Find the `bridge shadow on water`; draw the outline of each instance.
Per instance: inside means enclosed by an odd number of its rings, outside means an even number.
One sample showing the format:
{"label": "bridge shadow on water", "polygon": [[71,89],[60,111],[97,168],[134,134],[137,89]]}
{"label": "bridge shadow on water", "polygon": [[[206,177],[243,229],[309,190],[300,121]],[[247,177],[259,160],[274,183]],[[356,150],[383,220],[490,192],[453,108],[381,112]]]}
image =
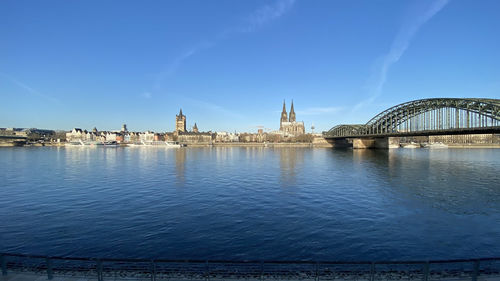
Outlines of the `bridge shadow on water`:
{"label": "bridge shadow on water", "polygon": [[[352,169],[364,175],[368,182],[375,181],[380,183],[379,188],[386,189],[412,197],[433,207],[459,214],[475,214],[482,208],[478,208],[477,204],[485,204],[490,208],[500,211],[500,197],[497,192],[499,179],[498,170],[495,164],[487,160],[492,154],[499,154],[497,150],[489,149],[484,150],[448,149],[390,149],[386,150],[370,149],[346,149],[344,150],[332,150],[331,155],[348,161],[352,159]],[[478,179],[486,183],[478,186]],[[435,188],[438,182],[438,189]]]}

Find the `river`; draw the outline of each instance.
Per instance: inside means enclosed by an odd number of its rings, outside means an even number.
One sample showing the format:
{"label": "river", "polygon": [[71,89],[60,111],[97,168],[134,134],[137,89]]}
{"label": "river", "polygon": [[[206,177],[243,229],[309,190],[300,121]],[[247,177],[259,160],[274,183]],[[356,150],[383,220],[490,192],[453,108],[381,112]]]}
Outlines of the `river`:
{"label": "river", "polygon": [[408,260],[468,258],[500,256],[500,149],[402,149],[380,150],[334,150],[330,148],[279,148],[251,147],[183,148],[112,148],[17,147],[0,149],[0,252],[23,253],[60,256],[184,259],[283,260]]}

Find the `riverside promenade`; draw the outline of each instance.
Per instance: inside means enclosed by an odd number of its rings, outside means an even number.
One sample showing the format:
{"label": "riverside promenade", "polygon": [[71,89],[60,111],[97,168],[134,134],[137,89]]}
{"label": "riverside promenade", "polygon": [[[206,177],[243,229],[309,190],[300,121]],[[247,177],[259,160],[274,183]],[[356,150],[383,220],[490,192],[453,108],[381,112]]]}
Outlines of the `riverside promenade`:
{"label": "riverside promenade", "polygon": [[312,281],[327,280],[364,280],[368,281],[383,280],[456,280],[487,281],[500,280],[500,258],[494,258],[467,260],[425,261],[349,262],[277,261],[224,261],[174,260],[116,259],[100,259],[33,256],[13,254],[1,254],[2,275],[0,281],[15,281],[66,280],[71,281],[138,280],[144,281],[169,280],[198,280],[202,281],[217,280],[253,280],[257,281],[272,280],[308,280]]}

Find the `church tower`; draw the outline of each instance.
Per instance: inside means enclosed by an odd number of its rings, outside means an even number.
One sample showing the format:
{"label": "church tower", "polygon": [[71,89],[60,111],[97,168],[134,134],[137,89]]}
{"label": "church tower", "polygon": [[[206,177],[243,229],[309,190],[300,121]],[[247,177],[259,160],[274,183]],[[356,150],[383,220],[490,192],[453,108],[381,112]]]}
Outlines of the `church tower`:
{"label": "church tower", "polygon": [[289,122],[295,122],[296,120],[296,116],[294,110],[293,100],[292,100],[290,113],[289,116]]}
{"label": "church tower", "polygon": [[182,109],[180,109],[179,115],[176,115],[176,129],[174,129],[178,132],[186,132],[186,116],[182,114]]}
{"label": "church tower", "polygon": [[283,128],[282,123],[284,122],[288,122],[288,118],[287,114],[286,109],[285,101],[283,101],[283,109],[281,114],[280,125],[280,130],[284,129]]}

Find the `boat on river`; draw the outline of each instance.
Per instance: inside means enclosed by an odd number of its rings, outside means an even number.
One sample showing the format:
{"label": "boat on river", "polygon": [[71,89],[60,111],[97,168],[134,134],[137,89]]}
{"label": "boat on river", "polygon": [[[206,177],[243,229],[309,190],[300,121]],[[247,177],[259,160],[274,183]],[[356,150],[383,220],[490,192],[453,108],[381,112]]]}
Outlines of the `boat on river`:
{"label": "boat on river", "polygon": [[424,148],[433,149],[447,149],[448,147],[448,145],[438,142],[439,143],[434,143],[426,144],[425,143]]}
{"label": "boat on river", "polygon": [[103,145],[103,143],[102,142],[90,141],[84,141],[81,140],[77,141],[68,142],[64,145],[66,146],[73,147],[71,146],[80,147],[94,147],[99,145]]}
{"label": "boat on river", "polygon": [[103,142],[103,146],[107,148],[115,148],[120,146],[120,144],[115,141],[106,141],[108,142]]}
{"label": "boat on river", "polygon": [[172,148],[178,148],[182,146],[179,143],[170,141],[142,141],[139,143],[134,143],[128,144],[128,146],[133,147],[153,147]]}
{"label": "boat on river", "polygon": [[80,140],[78,141],[68,142],[64,145],[70,147],[105,147],[109,148],[114,147],[119,147],[119,144],[115,141],[107,141],[103,142],[99,141],[84,141]]}
{"label": "boat on river", "polygon": [[412,149],[415,148],[419,148],[420,146],[415,143],[411,143],[407,144],[401,144],[401,147],[404,148],[408,148]]}

